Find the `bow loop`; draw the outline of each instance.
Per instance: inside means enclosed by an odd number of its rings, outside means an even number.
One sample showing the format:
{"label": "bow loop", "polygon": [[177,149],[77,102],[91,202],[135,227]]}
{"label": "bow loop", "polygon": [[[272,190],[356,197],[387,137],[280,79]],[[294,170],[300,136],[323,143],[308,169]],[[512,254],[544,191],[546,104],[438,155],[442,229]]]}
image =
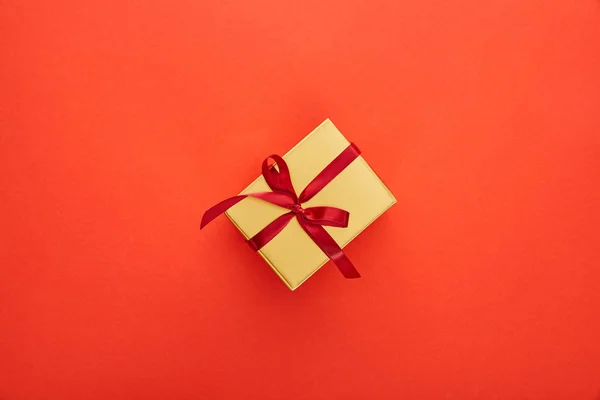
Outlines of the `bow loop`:
{"label": "bow loop", "polygon": [[349,218],[349,212],[335,207],[311,207],[304,210],[302,217],[307,223],[316,225],[338,227],[345,228],[348,226]]}
{"label": "bow loop", "polygon": [[[289,169],[283,158],[277,155],[271,155],[265,159],[262,164],[262,174],[266,182],[273,192],[287,193],[296,203],[298,199],[291,180]],[[269,160],[272,159],[276,163],[273,165],[269,165]]]}

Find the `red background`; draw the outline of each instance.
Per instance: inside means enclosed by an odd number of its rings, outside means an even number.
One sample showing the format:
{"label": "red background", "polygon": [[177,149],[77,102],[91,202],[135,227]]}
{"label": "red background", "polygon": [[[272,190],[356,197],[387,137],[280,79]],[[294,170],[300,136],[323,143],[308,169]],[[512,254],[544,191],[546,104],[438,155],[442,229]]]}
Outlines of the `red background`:
{"label": "red background", "polygon": [[[600,379],[600,1],[559,1],[537,0],[414,0],[96,1],[5,1],[0,2],[0,208],[0,399],[294,399],[599,399]],[[224,218],[199,232],[201,213],[214,203],[237,192],[257,176],[262,157],[273,152],[283,153],[328,116],[354,142],[398,198],[398,203],[346,249],[364,278],[348,282],[329,264],[295,292],[291,293]]]}

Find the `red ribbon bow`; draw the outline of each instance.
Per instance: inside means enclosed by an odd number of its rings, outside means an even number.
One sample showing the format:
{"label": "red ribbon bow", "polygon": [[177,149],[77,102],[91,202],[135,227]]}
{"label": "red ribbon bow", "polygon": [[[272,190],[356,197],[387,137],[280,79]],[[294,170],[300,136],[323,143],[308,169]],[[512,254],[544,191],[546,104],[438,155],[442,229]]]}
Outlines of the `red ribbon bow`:
{"label": "red ribbon bow", "polygon": [[[326,206],[303,208],[302,203],[310,200],[360,155],[360,150],[353,144],[351,144],[320,172],[306,187],[298,197],[293,187],[288,167],[283,158],[277,155],[271,155],[262,162],[262,175],[273,192],[262,192],[236,196],[227,199],[210,208],[204,213],[201,223],[201,229],[215,218],[246,197],[253,197],[290,210],[273,221],[247,241],[254,250],[258,250],[264,246],[288,225],[291,220],[295,217],[302,228],[328,257],[332,260],[346,278],[359,278],[360,275],[341,248],[322,226],[348,227],[349,213],[339,208]],[[274,159],[278,169],[268,164],[269,159]]]}

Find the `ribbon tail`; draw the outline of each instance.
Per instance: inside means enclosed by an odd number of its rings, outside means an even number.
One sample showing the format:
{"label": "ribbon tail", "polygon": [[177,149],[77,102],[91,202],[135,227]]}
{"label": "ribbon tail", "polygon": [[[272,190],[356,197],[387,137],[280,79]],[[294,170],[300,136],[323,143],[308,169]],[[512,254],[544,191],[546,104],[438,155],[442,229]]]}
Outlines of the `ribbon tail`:
{"label": "ribbon tail", "polygon": [[239,195],[226,199],[207,210],[202,217],[200,229],[201,229],[217,217],[242,200],[248,197],[253,197],[277,206],[288,208],[292,206],[295,200],[288,193],[268,192],[259,192],[257,193],[250,193],[246,195]]}
{"label": "ribbon tail", "polygon": [[323,227],[319,225],[308,224],[299,218],[300,225],[304,230],[327,256],[332,260],[345,278],[350,279],[360,278],[360,275],[349,259],[345,254],[341,248]]}
{"label": "ribbon tail", "polygon": [[244,195],[240,195],[229,198],[217,204],[206,211],[203,215],[201,222],[200,229],[201,229],[217,217],[242,200],[248,196]]}

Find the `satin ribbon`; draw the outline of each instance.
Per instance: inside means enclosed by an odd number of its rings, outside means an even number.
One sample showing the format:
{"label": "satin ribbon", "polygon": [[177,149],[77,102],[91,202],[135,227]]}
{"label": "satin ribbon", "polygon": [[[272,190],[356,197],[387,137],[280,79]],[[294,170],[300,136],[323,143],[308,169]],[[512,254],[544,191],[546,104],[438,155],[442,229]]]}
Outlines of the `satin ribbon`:
{"label": "satin ribbon", "polygon": [[[256,252],[263,247],[288,225],[291,220],[295,217],[302,228],[317,245],[335,264],[345,278],[359,278],[360,275],[341,248],[322,226],[344,227],[348,226],[349,215],[347,211],[334,207],[324,206],[303,208],[302,204],[310,200],[360,155],[360,150],[353,144],[351,144],[343,151],[314,178],[298,196],[293,187],[288,166],[279,155],[271,155],[262,162],[262,175],[273,192],[262,192],[236,196],[227,199],[210,208],[204,213],[201,223],[201,229],[218,216],[226,211],[231,207],[247,197],[253,197],[290,210],[270,223],[253,237],[247,240],[249,244]],[[274,161],[276,166],[269,166],[270,158]]]}

